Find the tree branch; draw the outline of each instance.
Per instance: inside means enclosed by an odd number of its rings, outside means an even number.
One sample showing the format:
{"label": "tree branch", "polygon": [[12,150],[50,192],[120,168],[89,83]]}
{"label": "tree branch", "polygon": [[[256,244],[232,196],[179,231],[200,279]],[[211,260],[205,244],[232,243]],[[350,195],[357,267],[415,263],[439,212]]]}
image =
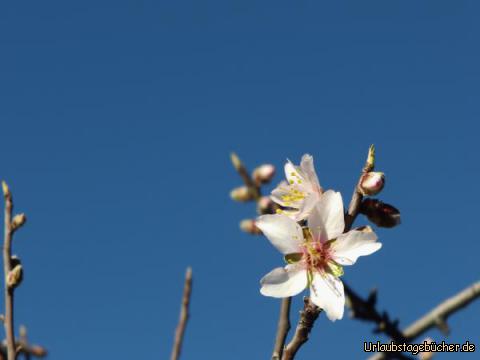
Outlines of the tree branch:
{"label": "tree branch", "polygon": [[255,183],[250,174],[243,163],[240,159],[236,154],[232,152],[231,155],[231,161],[234,167],[238,173],[241,177],[247,187],[255,200],[257,201],[260,199],[261,195],[259,186]]}
{"label": "tree branch", "polygon": [[347,297],[347,304],[351,310],[351,317],[361,320],[375,323],[377,326],[373,332],[376,333],[384,333],[390,337],[396,342],[401,343],[406,342],[407,340],[403,333],[398,328],[398,320],[391,320],[387,312],[380,313],[376,308],[377,296],[377,290],[372,290],[366,301],[362,298],[351,289],[348,285],[344,283],[345,293]]}
{"label": "tree branch", "polygon": [[12,220],[13,202],[11,193],[6,183],[2,181],[2,185],[5,202],[4,227],[4,242],[3,255],[4,269],[5,291],[5,310],[4,325],[6,334],[7,360],[15,360],[16,355],[16,351],[14,333],[14,287],[9,285],[8,277],[10,276],[12,269],[12,264],[11,260],[12,256],[11,250],[12,236],[13,238]]}
{"label": "tree branch", "polygon": [[367,159],[363,168],[361,174],[357,183],[354,189],[348,210],[345,216],[345,225],[344,232],[347,232],[351,229],[354,222],[359,213],[362,200],[363,200],[363,196],[360,190],[360,184],[362,180],[363,175],[373,170],[374,166],[375,153],[375,149],[373,145],[371,145],[368,152]]}
{"label": "tree branch", "polygon": [[180,355],[182,345],[185,331],[187,323],[189,316],[189,307],[191,295],[192,287],[192,270],[189,266],[186,271],[184,288],[180,313],[179,322],[176,329],[175,334],[174,343],[171,355],[171,360],[178,360]]}
{"label": "tree branch", "polygon": [[304,309],[300,313],[300,318],[296,328],[295,334],[284,350],[282,360],[293,360],[297,352],[304,343],[308,341],[309,335],[313,327],[314,323],[322,310],[311,302],[309,298],[305,296],[304,301]]}
{"label": "tree branch", "polygon": [[[463,308],[478,298],[480,298],[480,280],[459,293],[441,303],[428,313],[408,326],[403,332],[405,342],[410,342],[420,336],[433,327],[438,327],[441,331],[445,331],[446,322],[447,318],[454,313]],[[369,360],[382,360],[391,356],[385,353],[377,353],[369,358]]]}
{"label": "tree branch", "polygon": [[272,360],[278,360],[282,358],[283,350],[286,338],[291,327],[289,318],[291,303],[291,297],[287,297],[289,298],[282,299],[277,330],[276,339],[274,349],[272,356]]}
{"label": "tree branch", "polygon": [[480,296],[480,280],[454,296],[444,301],[424,316],[413,323],[404,330],[405,337],[409,340],[413,340],[424,333],[431,328],[435,327],[439,327],[439,324],[446,323],[447,318],[452,314],[465,307]]}

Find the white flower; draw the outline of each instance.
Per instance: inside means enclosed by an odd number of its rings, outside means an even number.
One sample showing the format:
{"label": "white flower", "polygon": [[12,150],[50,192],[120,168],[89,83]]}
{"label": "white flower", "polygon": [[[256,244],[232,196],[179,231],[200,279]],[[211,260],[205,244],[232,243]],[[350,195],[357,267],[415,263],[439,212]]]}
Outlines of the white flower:
{"label": "white flower", "polygon": [[382,245],[376,241],[377,237],[369,227],[362,230],[354,230],[344,233],[344,215],[342,199],[340,193],[329,190],[323,194],[311,212],[308,218],[308,227],[302,228],[293,220],[284,214],[264,215],[258,218],[256,225],[277,249],[283,254],[288,264],[283,268],[276,268],[261,279],[261,290],[262,295],[282,298],[296,295],[306,288],[310,287],[310,295],[312,302],[324,310],[330,320],[334,321],[343,317],[345,300],[343,284],[339,278],[343,273],[342,266],[354,264],[359,256],[369,255],[380,249]]}
{"label": "white flower", "polygon": [[284,166],[287,182],[283,181],[279,186],[272,191],[271,196],[272,200],[284,207],[291,208],[287,210],[281,210],[278,212],[289,216],[293,219],[297,221],[305,219],[322,195],[322,189],[319,183],[313,164],[313,156],[306,154],[302,158],[300,166],[296,166],[289,161]]}

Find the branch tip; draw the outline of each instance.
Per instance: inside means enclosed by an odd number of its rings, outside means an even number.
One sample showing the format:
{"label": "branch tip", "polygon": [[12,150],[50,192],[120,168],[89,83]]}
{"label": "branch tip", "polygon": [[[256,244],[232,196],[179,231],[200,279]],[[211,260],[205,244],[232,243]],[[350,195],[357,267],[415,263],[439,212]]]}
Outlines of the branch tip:
{"label": "branch tip", "polygon": [[240,159],[236,153],[235,152],[231,152],[230,156],[232,164],[233,164],[234,168],[238,170],[243,165]]}

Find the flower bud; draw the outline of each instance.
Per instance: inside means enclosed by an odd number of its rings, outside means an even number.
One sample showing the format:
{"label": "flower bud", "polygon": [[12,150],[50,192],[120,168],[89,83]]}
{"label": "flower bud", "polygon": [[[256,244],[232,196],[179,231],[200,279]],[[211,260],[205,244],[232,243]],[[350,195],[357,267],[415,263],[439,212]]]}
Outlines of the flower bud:
{"label": "flower bud", "polygon": [[268,164],[264,164],[254,169],[252,176],[256,184],[265,184],[270,182],[274,176],[276,170],[274,165]]}
{"label": "flower bud", "polygon": [[384,203],[377,199],[365,199],[361,205],[360,212],[365,215],[366,215],[369,220],[375,224],[380,227],[390,228],[400,224],[401,222],[400,211],[391,205]]}
{"label": "flower bud", "polygon": [[378,194],[383,188],[385,184],[385,177],[383,172],[366,172],[362,177],[359,187],[360,192],[364,195],[372,196]]}
{"label": "flower bud", "polygon": [[253,200],[254,198],[251,191],[250,190],[247,186],[241,186],[234,189],[230,192],[230,196],[233,200],[241,202],[245,202]]}
{"label": "flower bud", "polygon": [[251,234],[262,234],[261,230],[256,226],[255,221],[256,220],[250,219],[245,219],[240,222],[240,229],[245,232]]}
{"label": "flower bud", "polygon": [[264,196],[259,199],[259,200],[257,204],[257,210],[259,214],[274,214],[279,207],[276,203],[274,203],[268,196]]}
{"label": "flower bud", "polygon": [[26,221],[26,217],[24,213],[20,214],[18,214],[14,216],[11,226],[13,231],[17,230],[19,228],[24,225]]}

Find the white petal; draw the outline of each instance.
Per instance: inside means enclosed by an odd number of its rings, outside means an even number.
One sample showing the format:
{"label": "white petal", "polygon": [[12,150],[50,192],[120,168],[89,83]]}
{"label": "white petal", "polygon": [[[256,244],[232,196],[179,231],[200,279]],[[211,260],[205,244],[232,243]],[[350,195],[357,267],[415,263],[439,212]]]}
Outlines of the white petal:
{"label": "white petal", "polygon": [[306,197],[299,208],[299,210],[294,219],[297,221],[300,221],[306,219],[310,214],[316,205],[319,200],[321,196],[319,193],[313,192]]}
{"label": "white petal", "polygon": [[277,268],[272,271],[263,277],[260,282],[262,286],[260,290],[262,295],[280,298],[292,296],[296,295],[305,289],[308,283],[306,270],[297,265],[288,265],[284,268]]}
{"label": "white petal", "polygon": [[295,166],[292,162],[288,160],[284,168],[285,173],[288,183],[291,184],[304,185],[307,180],[305,175],[299,167]]}
{"label": "white petal", "polygon": [[315,171],[314,167],[313,158],[312,156],[308,154],[304,154],[302,157],[300,168],[308,180],[312,188],[312,190],[320,193],[321,189],[318,178]]}
{"label": "white petal", "polygon": [[369,255],[379,250],[383,245],[375,240],[378,238],[374,232],[365,232],[356,230],[352,230],[345,234],[340,235],[332,245],[332,248],[335,252],[333,256],[336,262],[342,265],[353,265],[357,260],[359,256],[364,256]]}
{"label": "white petal", "polygon": [[257,219],[255,224],[278,250],[283,254],[287,254],[300,252],[299,248],[303,241],[303,233],[301,228],[296,222],[285,215],[276,214],[274,215],[265,215],[261,216]]}
{"label": "white petal", "polygon": [[311,285],[311,299],[313,303],[321,308],[325,311],[328,318],[332,321],[339,319],[342,319],[344,311],[345,300],[343,283],[339,279],[328,273],[320,273],[316,272],[314,275],[313,281]]}
{"label": "white petal", "polygon": [[317,240],[322,241],[322,242],[334,239],[340,235],[343,231],[345,226],[344,221],[344,215],[342,198],[340,193],[332,190],[329,190],[321,195],[316,205],[312,210],[308,219],[308,225]]}
{"label": "white petal", "polygon": [[303,203],[306,193],[304,187],[295,184],[293,185],[288,185],[284,180],[271,192],[271,199],[275,202],[285,207],[289,207],[297,209],[301,207]]}

